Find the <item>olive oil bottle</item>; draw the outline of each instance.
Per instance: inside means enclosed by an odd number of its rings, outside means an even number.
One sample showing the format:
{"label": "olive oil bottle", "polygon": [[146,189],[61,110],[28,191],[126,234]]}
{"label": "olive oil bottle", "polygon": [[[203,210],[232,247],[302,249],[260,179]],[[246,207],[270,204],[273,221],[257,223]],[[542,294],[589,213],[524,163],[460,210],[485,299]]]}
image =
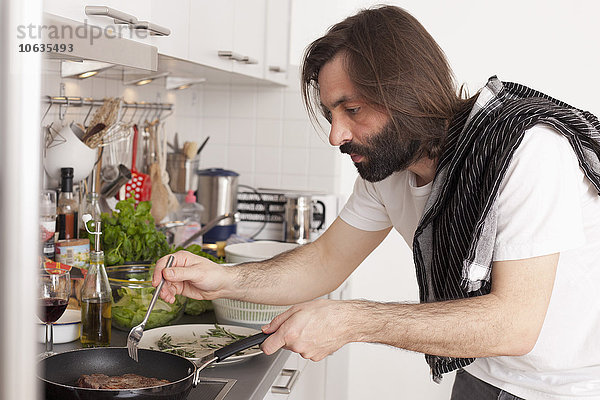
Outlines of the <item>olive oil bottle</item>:
{"label": "olive oil bottle", "polygon": [[[95,242],[94,251],[90,251],[90,264],[81,291],[81,333],[80,340],[83,347],[88,347],[109,346],[111,339],[111,331],[112,293],[105,268],[104,263],[104,254],[101,248],[101,221],[94,221],[94,232],[88,232],[95,236]],[[87,226],[85,219],[91,219],[91,216],[84,219],[86,225]]]}

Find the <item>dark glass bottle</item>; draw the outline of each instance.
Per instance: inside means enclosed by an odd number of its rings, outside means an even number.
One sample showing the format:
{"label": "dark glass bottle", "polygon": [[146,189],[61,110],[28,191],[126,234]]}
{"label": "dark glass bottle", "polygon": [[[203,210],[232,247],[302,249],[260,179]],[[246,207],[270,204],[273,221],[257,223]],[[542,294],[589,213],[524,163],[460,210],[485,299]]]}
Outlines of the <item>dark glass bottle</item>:
{"label": "dark glass bottle", "polygon": [[73,168],[61,168],[61,191],[58,198],[57,205],[57,230],[59,234],[58,238],[59,240],[70,239],[76,239],[78,232],[78,201],[74,198],[73,189]]}

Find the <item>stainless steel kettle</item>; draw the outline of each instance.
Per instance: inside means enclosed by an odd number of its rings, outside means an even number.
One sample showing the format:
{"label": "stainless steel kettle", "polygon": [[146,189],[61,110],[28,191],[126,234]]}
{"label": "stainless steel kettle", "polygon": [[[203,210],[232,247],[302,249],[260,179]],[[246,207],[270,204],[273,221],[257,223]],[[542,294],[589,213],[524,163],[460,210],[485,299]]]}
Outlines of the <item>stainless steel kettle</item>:
{"label": "stainless steel kettle", "polygon": [[[284,239],[286,242],[302,244],[310,242],[310,232],[321,228],[325,220],[324,216],[325,210],[325,206],[323,202],[318,200],[312,200],[311,195],[291,195],[287,194],[286,199],[284,221]],[[316,205],[322,207],[323,218],[317,226],[313,226],[313,209]]]}

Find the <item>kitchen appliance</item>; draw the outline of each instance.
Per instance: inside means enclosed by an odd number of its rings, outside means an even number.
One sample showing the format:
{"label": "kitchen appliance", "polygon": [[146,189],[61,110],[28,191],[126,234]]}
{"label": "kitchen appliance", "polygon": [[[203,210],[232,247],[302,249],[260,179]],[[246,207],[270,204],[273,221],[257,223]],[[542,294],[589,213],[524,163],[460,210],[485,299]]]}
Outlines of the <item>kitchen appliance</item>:
{"label": "kitchen appliance", "polygon": [[[338,215],[338,195],[313,191],[297,191],[278,189],[271,189],[259,188],[256,192],[241,191],[238,195],[238,210],[241,217],[237,227],[239,236],[252,236],[256,240],[262,240],[285,241],[284,230],[284,224],[288,197],[301,196],[310,196],[312,200],[312,228],[309,233],[310,241],[314,241],[331,225]],[[323,202],[323,207],[316,202]]]}
{"label": "kitchen appliance", "polygon": [[169,175],[169,186],[174,193],[185,194],[190,190],[196,190],[198,187],[198,177],[196,173],[199,167],[200,159],[199,157],[191,158],[187,158],[184,153],[168,153],[167,156],[166,168]]}
{"label": "kitchen appliance", "polygon": [[285,211],[283,224],[284,238],[285,242],[304,244],[310,242],[310,234],[313,229],[316,230],[321,228],[324,222],[324,218],[320,220],[316,226],[313,223],[313,207],[317,206],[321,207],[321,213],[325,216],[325,205],[322,201],[318,200],[313,201],[310,195],[293,194],[289,194],[285,196],[286,198]]}
{"label": "kitchen appliance", "polygon": [[197,197],[197,202],[204,206],[205,210],[201,221],[203,225],[216,218],[222,215],[232,215],[221,220],[211,229],[203,234],[203,242],[208,243],[215,243],[218,241],[225,241],[231,235],[237,233],[237,223],[234,217],[237,211],[238,178],[239,174],[233,171],[217,168],[212,168],[197,171],[198,184]]}

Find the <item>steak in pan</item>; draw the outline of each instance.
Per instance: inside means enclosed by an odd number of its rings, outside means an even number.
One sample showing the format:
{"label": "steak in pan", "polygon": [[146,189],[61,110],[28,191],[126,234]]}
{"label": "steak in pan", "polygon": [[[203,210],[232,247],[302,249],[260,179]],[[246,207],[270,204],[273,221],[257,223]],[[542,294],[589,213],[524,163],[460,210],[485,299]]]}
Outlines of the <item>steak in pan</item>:
{"label": "steak in pan", "polygon": [[126,374],[118,376],[110,376],[102,374],[93,374],[89,375],[82,375],[77,382],[78,386],[82,388],[101,389],[133,389],[164,385],[171,383],[167,380],[155,378],[150,378],[134,374]]}

